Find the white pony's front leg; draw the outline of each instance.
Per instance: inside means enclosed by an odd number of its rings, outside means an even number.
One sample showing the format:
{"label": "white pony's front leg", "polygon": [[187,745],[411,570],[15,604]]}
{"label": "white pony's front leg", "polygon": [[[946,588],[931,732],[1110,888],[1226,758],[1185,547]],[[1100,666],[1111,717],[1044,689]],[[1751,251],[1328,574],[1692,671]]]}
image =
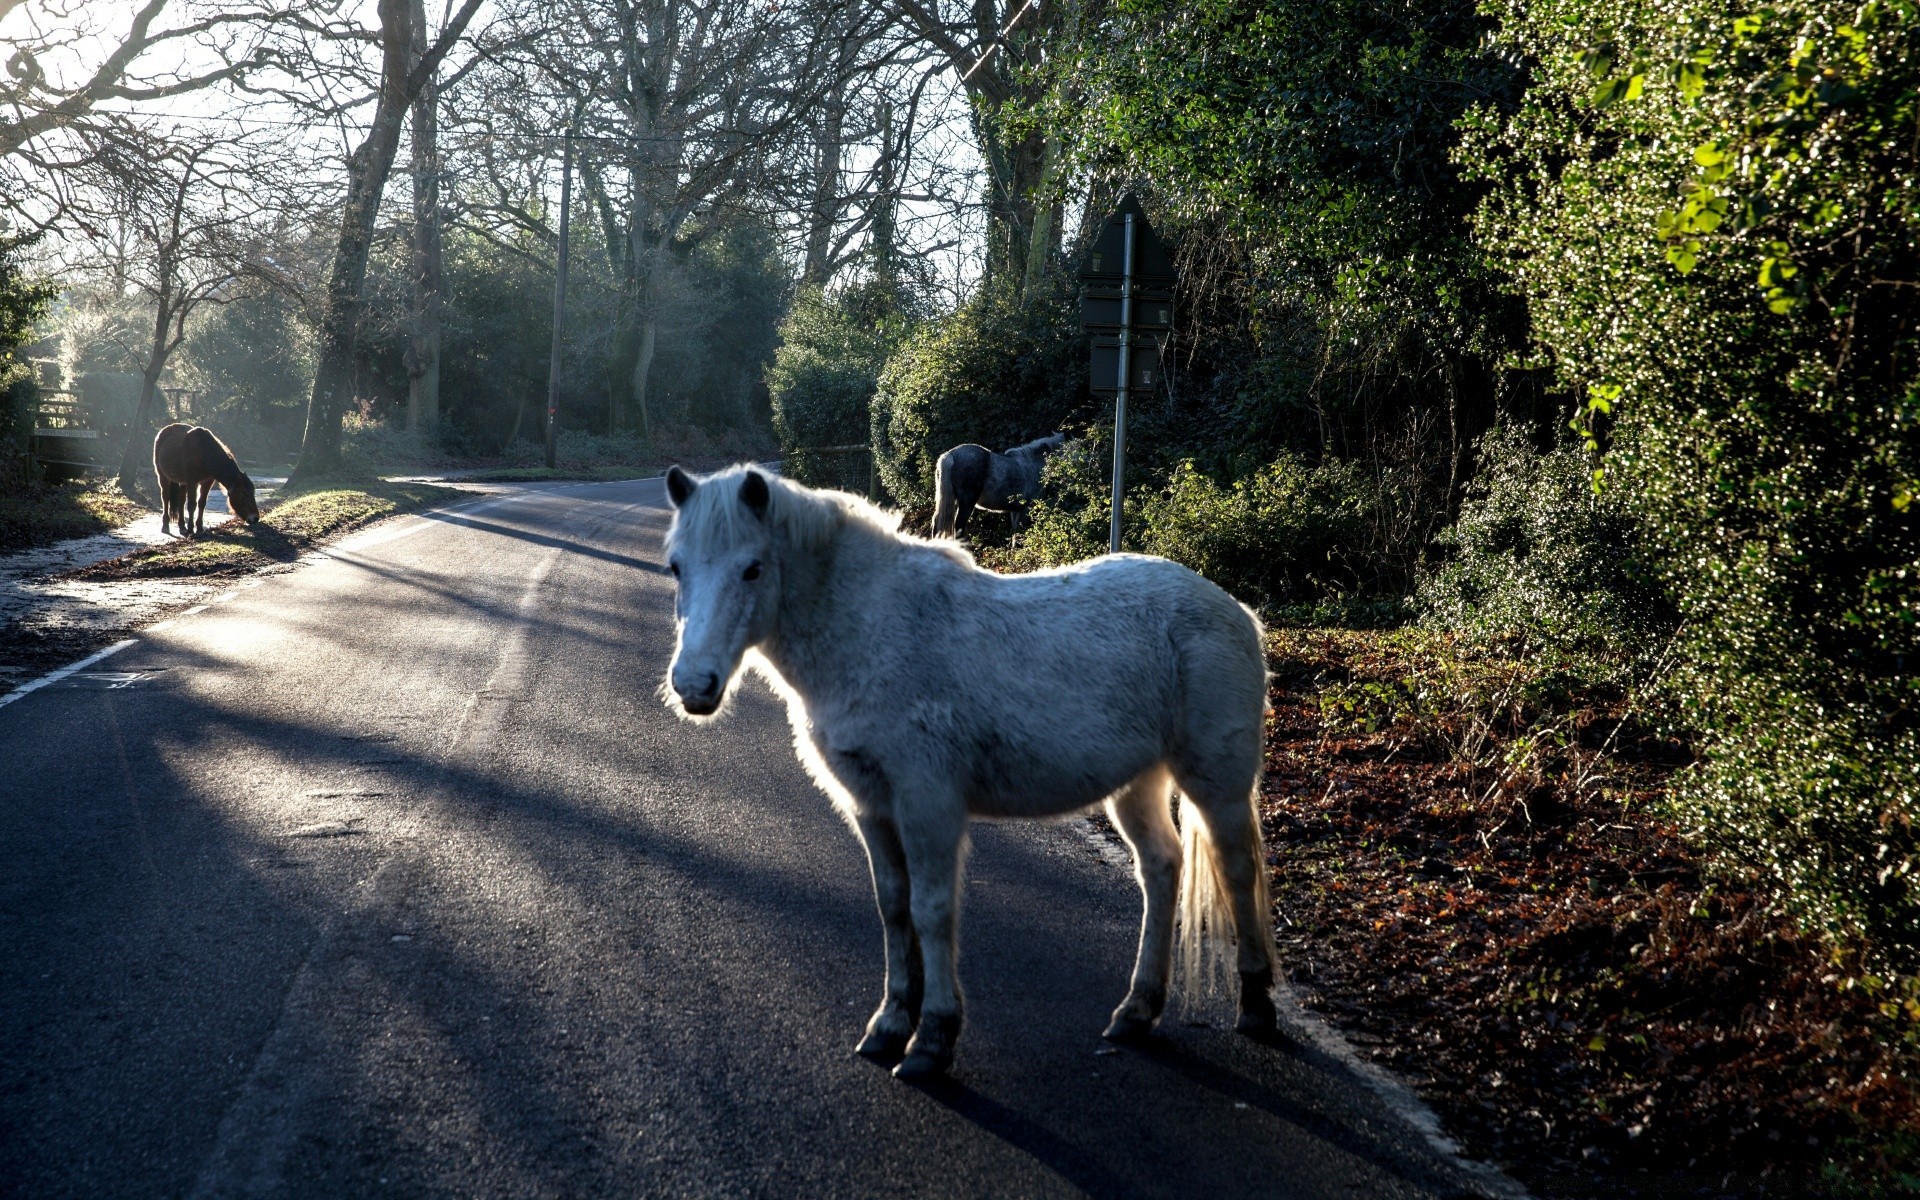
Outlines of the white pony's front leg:
{"label": "white pony's front leg", "polygon": [[1130,846],[1136,863],[1136,876],[1143,894],[1144,912],[1135,967],[1127,996],[1114,1012],[1103,1037],[1123,1042],[1147,1036],[1165,1006],[1168,993],[1182,851],[1169,806],[1170,778],[1165,768],[1156,764],[1107,800],[1106,811]]}
{"label": "white pony's front leg", "polygon": [[917,1022],[922,997],[922,972],[912,920],[907,862],[895,826],[887,819],[864,814],[856,819],[869,859],[877,905],[883,922],[886,969],[883,1000],[869,1022],[856,1053],[877,1059],[896,1060],[903,1054]]}
{"label": "white pony's front leg", "polygon": [[933,788],[911,792],[903,788],[895,791],[895,818],[907,864],[911,895],[911,913],[924,973],[924,988],[918,1025],[894,1076],[903,1079],[923,1079],[943,1073],[951,1064],[962,1023],[963,1002],[958,983],[956,933],[960,865],[965,835],[966,815],[962,799],[952,791]]}

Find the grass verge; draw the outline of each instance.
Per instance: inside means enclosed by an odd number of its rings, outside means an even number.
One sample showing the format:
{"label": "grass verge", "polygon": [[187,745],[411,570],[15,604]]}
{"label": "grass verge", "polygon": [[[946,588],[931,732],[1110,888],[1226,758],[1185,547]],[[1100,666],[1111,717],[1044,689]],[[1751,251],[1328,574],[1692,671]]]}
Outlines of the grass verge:
{"label": "grass verge", "polygon": [[10,553],[47,545],[58,541],[104,533],[146,515],[151,509],[125,496],[113,482],[90,485],[79,482],[59,485],[36,485],[0,495],[0,553]]}
{"label": "grass verge", "polygon": [[194,539],[183,539],[96,564],[73,573],[72,578],[99,580],[242,575],[293,562],[305,550],[379,519],[457,499],[466,494],[458,489],[429,484],[375,482],[336,486],[323,485],[282,497],[268,508],[257,526],[232,519]]}
{"label": "grass verge", "polygon": [[1544,1195],[1907,1196],[1920,1186],[1920,1002],[1882,981],[1872,981],[1795,928],[1762,890],[1689,844],[1657,814],[1667,781],[1689,756],[1636,718],[1626,696],[1566,674],[1473,652],[1437,634],[1309,629],[1272,632],[1273,711],[1263,803],[1283,960],[1303,997],[1386,1063],[1419,1083],[1472,1153],[1503,1162]]}

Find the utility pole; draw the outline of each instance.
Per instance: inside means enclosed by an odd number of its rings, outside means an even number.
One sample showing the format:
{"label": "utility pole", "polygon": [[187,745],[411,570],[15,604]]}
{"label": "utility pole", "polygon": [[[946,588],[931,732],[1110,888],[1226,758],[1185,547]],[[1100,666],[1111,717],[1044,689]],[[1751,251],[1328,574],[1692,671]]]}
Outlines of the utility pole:
{"label": "utility pole", "polygon": [[[1106,219],[1078,273],[1087,287],[1082,299],[1082,326],[1091,336],[1091,391],[1116,393],[1109,552],[1121,550],[1128,401],[1132,390],[1152,391],[1158,384],[1166,338],[1171,332],[1175,277],[1169,253],[1146,219],[1135,196],[1124,196],[1116,213]],[[1159,339],[1150,335],[1155,331],[1164,331]]]}
{"label": "utility pole", "polygon": [[1110,525],[1110,553],[1120,553],[1124,488],[1127,409],[1131,361],[1133,286],[1135,251],[1135,215],[1128,211],[1124,216],[1124,257],[1119,339]]}
{"label": "utility pole", "polygon": [[565,300],[568,267],[570,204],[574,131],[571,126],[567,129],[563,142],[563,173],[559,223],[555,289],[554,293],[550,373],[548,393],[545,447],[545,464],[550,469],[556,468],[558,407],[561,382]]}

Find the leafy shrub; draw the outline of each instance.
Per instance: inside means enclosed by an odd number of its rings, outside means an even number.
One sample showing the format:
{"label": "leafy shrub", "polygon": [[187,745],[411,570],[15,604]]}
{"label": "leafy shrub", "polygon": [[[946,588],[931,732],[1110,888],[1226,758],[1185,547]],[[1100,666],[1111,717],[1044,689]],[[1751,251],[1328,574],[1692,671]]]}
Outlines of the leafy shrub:
{"label": "leafy shrub", "polygon": [[1190,461],[1178,464],[1163,490],[1142,495],[1134,508],[1142,550],[1182,562],[1244,600],[1262,604],[1303,600],[1351,588],[1357,580],[1345,557],[1362,539],[1368,506],[1364,479],[1354,464],[1334,459],[1310,469],[1295,458],[1281,457],[1246,478],[1226,486],[1198,472]]}
{"label": "leafy shrub", "polygon": [[[1225,485],[1200,472],[1190,460],[1179,463],[1161,486],[1137,486],[1128,497],[1122,549],[1164,556],[1187,565],[1247,602],[1266,605],[1313,600],[1353,589],[1358,577],[1347,559],[1350,549],[1363,541],[1370,500],[1365,477],[1353,464],[1336,460],[1310,468],[1295,458],[1282,457],[1241,480]],[[1033,506],[1031,526],[1009,550],[987,554],[990,564],[1011,569],[1034,569],[1077,561],[1106,552],[1109,547],[1110,494],[1105,450],[1094,437],[1072,442],[1048,461],[1042,499]]]}
{"label": "leafy shrub", "polygon": [[1540,454],[1514,426],[1498,426],[1480,442],[1478,469],[1455,524],[1435,541],[1454,555],[1420,584],[1417,601],[1429,626],[1462,632],[1481,642],[1502,642],[1521,655],[1579,656],[1595,663],[1629,664],[1644,657],[1673,627],[1671,607],[1643,555],[1644,533],[1615,486],[1594,491],[1587,455],[1569,446]]}
{"label": "leafy shrub", "polygon": [[1090,409],[1085,344],[1078,333],[1073,296],[1061,289],[1024,302],[1002,285],[988,285],[951,317],[920,327],[885,364],[871,408],[871,437],[880,483],[895,500],[909,507],[928,508],[933,504],[934,466],[940,454],[954,446],[974,441],[998,451],[1064,427]]}
{"label": "leafy shrub", "polygon": [[36,381],[29,366],[16,351],[32,337],[34,324],[44,312],[54,292],[46,283],[28,278],[20,268],[15,252],[25,243],[0,231],[0,488],[15,489],[28,484],[22,447],[31,430],[31,408],[36,395]]}
{"label": "leafy shrub", "polygon": [[1528,300],[1537,341],[1564,387],[1585,398],[1594,439],[1612,438],[1609,471],[1645,517],[1684,622],[1676,687],[1705,756],[1680,789],[1680,807],[1697,833],[1774,874],[1803,918],[1904,971],[1920,970],[1920,735],[1916,735],[1920,648],[1920,312],[1920,162],[1914,79],[1920,72],[1920,8],[1877,0],[1793,0],[1748,12],[1701,0],[1493,0],[1510,52],[1533,63],[1533,86],[1517,112],[1485,114],[1467,142],[1467,160],[1491,189],[1477,221]]}
{"label": "leafy shrub", "polygon": [[775,432],[783,452],[785,472],[800,481],[818,486],[846,486],[857,481],[863,491],[868,465],[865,455],[824,455],[811,452],[819,448],[866,444],[871,430],[870,405],[887,358],[911,329],[911,320],[894,288],[870,284],[831,297],[816,288],[801,292],[779,329],[780,343],[766,372]]}

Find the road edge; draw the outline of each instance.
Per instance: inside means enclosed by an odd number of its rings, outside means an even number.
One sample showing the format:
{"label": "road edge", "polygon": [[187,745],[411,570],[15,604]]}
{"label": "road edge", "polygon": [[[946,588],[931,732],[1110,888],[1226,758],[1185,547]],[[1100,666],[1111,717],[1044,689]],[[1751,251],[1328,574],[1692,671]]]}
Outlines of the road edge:
{"label": "road edge", "polygon": [[[1291,984],[1282,977],[1274,986],[1283,1021],[1299,1038],[1346,1069],[1395,1117],[1420,1137],[1428,1149],[1477,1187],[1486,1200],[1535,1200],[1532,1193],[1494,1164],[1468,1157],[1460,1143],[1446,1132],[1438,1112],[1428,1105],[1406,1081],[1367,1057],[1327,1020],[1307,1007]],[[1092,816],[1084,815],[1065,823],[1107,864],[1131,874],[1133,869],[1132,857]]]}

